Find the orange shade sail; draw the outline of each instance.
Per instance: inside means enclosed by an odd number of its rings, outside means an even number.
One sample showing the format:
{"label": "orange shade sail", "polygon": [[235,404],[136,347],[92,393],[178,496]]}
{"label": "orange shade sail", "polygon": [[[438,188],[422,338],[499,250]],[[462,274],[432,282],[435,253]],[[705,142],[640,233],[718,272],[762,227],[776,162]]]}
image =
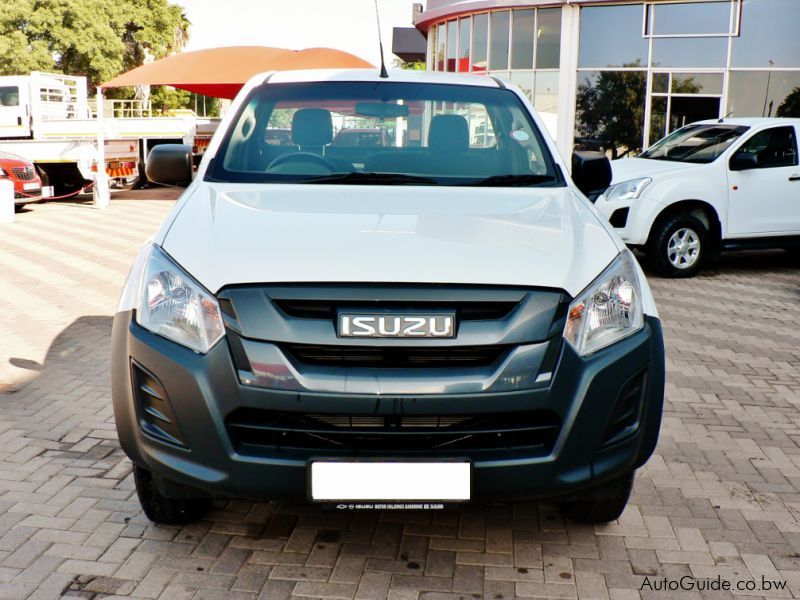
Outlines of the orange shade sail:
{"label": "orange shade sail", "polygon": [[167,85],[208,96],[232,99],[252,76],[261,72],[291,70],[334,68],[376,68],[372,64],[350,53],[330,48],[311,48],[297,51],[279,48],[252,46],[241,46],[207,49],[173,55],[133,69],[101,85],[102,89],[138,85]]}

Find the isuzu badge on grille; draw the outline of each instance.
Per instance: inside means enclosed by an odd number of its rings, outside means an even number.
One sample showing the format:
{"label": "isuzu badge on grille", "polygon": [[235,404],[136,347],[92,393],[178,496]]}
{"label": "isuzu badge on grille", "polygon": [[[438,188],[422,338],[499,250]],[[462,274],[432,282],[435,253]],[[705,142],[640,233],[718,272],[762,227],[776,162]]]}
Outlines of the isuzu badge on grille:
{"label": "isuzu badge on grille", "polygon": [[411,338],[415,337],[438,338],[451,338],[455,336],[455,313],[419,314],[387,314],[365,313],[339,313],[338,324],[338,336],[344,337]]}

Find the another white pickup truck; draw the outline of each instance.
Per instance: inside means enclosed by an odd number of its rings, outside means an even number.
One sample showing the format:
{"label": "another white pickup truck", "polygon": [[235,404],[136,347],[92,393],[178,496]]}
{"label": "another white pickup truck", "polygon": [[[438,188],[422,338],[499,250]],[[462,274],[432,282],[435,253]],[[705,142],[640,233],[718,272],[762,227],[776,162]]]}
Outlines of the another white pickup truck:
{"label": "another white pickup truck", "polygon": [[612,185],[596,200],[595,206],[609,221],[625,242],[644,251],[652,268],[659,274],[669,277],[690,277],[697,273],[706,259],[716,256],[723,250],[766,248],[800,249],[800,167],[798,163],[798,139],[800,119],[753,118],[705,121],[688,125],[665,137],[636,158],[614,161]]}

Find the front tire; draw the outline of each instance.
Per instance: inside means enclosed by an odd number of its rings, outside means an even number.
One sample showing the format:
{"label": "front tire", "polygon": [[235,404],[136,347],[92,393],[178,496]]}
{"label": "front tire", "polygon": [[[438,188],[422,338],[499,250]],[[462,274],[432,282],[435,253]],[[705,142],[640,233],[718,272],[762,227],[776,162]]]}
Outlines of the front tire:
{"label": "front tire", "polygon": [[696,275],[705,259],[709,249],[709,234],[704,224],[698,219],[692,216],[683,214],[675,214],[656,224],[652,232],[646,250],[648,261],[652,269],[660,276],[673,278],[684,278]]}
{"label": "front tire", "polygon": [[187,524],[198,520],[210,509],[210,500],[200,499],[188,499],[170,498],[163,495],[158,489],[151,473],[135,464],[133,470],[135,486],[140,503],[147,517],[153,522],[163,524]]}
{"label": "front tire", "polygon": [[622,476],[588,492],[585,499],[580,499],[563,503],[561,507],[565,516],[574,522],[590,524],[611,522],[619,518],[627,505],[632,490],[635,474],[634,470]]}

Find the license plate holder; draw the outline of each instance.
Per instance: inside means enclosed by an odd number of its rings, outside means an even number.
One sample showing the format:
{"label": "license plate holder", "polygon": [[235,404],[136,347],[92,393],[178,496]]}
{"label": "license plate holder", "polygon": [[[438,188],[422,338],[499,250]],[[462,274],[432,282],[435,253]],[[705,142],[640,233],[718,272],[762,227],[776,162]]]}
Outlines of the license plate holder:
{"label": "license plate holder", "polygon": [[369,459],[350,460],[344,459],[311,459],[307,466],[307,481],[308,499],[313,502],[329,503],[334,502],[435,502],[458,503],[470,501],[472,494],[472,462],[466,459],[405,459],[401,460]]}
{"label": "license plate holder", "polygon": [[40,188],[40,184],[35,182],[32,182],[28,183],[24,183],[23,186],[23,190],[28,191],[35,190],[39,190]]}

